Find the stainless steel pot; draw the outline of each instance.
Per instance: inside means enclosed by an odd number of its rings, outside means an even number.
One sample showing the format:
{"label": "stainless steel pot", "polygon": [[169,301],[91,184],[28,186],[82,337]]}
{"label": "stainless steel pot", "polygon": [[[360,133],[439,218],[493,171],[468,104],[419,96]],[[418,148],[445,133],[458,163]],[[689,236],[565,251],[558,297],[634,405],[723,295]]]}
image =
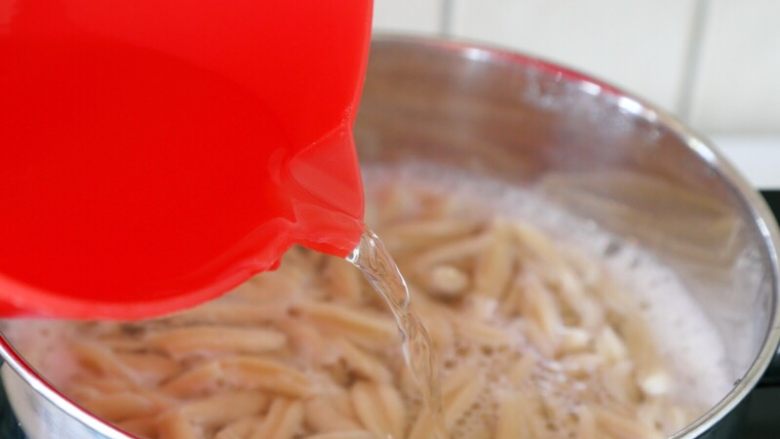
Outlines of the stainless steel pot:
{"label": "stainless steel pot", "polygon": [[[776,222],[759,196],[708,142],[653,105],[607,84],[568,69],[519,54],[467,44],[426,39],[380,38],[374,42],[356,135],[363,162],[427,160],[490,175],[517,184],[539,186],[557,200],[613,232],[644,245],[673,267],[717,328],[729,352],[734,386],[723,399],[673,438],[729,437],[729,428],[737,418],[722,423],[756,385],[775,354],[780,337],[779,308],[778,236]],[[6,339],[1,340],[0,351],[6,362],[2,375],[13,409],[31,439],[56,438],[128,438],[64,399],[17,356]]]}

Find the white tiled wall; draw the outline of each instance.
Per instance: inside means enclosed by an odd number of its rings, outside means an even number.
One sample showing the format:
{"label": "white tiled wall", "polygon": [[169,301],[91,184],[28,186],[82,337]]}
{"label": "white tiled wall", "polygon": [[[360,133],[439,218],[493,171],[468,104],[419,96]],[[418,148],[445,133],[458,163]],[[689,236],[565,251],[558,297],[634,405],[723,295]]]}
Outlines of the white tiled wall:
{"label": "white tiled wall", "polygon": [[507,46],[572,66],[608,80],[657,103],[706,133],[750,136],[756,134],[780,136],[780,0],[376,0],[375,27],[377,31],[387,31],[445,35]]}
{"label": "white tiled wall", "polygon": [[[693,0],[651,0],[642,2],[621,0],[459,0],[454,2],[452,31],[454,36],[494,42],[573,66],[654,99],[659,104],[668,108],[676,105],[686,49],[687,25],[691,20]],[[664,33],[656,32],[663,27]]]}
{"label": "white tiled wall", "polygon": [[423,34],[439,34],[443,27],[443,11],[445,4],[445,0],[376,0],[375,5],[373,26],[376,31],[396,32]]}
{"label": "white tiled wall", "polygon": [[693,84],[691,123],[707,131],[725,132],[780,133],[780,0],[710,0],[700,51],[699,64]]}

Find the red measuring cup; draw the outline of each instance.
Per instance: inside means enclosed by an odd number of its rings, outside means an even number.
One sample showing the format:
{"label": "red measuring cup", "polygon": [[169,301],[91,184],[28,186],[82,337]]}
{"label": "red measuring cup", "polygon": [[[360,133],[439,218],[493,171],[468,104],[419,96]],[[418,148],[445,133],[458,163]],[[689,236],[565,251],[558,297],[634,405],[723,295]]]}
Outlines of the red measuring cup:
{"label": "red measuring cup", "polygon": [[28,315],[79,318],[142,318],[170,312],[218,296],[257,272],[273,268],[287,248],[296,243],[344,257],[357,243],[362,230],[363,198],[351,130],[362,83],[370,34],[371,0],[292,1],[288,0],[0,0],[0,316]]}

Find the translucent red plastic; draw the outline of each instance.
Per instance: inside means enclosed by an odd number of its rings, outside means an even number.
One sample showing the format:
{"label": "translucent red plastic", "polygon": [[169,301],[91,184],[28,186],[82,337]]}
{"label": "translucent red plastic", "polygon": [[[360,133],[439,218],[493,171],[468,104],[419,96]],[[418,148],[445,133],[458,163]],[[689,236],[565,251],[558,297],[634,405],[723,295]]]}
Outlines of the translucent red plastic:
{"label": "translucent red plastic", "polygon": [[371,0],[305,1],[279,0],[0,0],[0,316],[28,315],[85,318],[141,318],[178,310],[220,295],[257,272],[274,268],[284,251],[296,243],[343,257],[357,244],[362,231],[363,197],[351,131],[362,84],[370,34]]}

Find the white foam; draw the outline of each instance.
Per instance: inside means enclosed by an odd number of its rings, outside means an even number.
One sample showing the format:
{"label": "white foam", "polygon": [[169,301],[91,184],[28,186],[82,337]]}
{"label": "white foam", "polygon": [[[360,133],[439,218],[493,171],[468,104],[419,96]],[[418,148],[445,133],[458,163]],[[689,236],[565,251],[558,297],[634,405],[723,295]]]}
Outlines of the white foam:
{"label": "white foam", "polygon": [[570,244],[587,256],[602,260],[610,276],[643,303],[642,315],[652,328],[658,346],[675,376],[675,394],[682,400],[698,406],[711,406],[725,396],[732,387],[725,347],[715,327],[672,270],[666,267],[649,252],[598,227],[593,221],[574,215],[532,189],[524,189],[482,176],[471,175],[461,171],[428,164],[412,163],[403,166],[389,167],[367,167],[362,170],[368,187],[399,181],[486,205],[491,211],[531,223],[552,236],[559,242]]}
{"label": "white foam", "polygon": [[0,328],[4,336],[13,343],[33,368],[44,373],[43,375],[48,382],[55,386],[59,386],[67,382],[78,369],[76,362],[72,354],[68,349],[68,341],[73,339],[73,326],[62,321],[43,319],[16,319],[3,322]]}

